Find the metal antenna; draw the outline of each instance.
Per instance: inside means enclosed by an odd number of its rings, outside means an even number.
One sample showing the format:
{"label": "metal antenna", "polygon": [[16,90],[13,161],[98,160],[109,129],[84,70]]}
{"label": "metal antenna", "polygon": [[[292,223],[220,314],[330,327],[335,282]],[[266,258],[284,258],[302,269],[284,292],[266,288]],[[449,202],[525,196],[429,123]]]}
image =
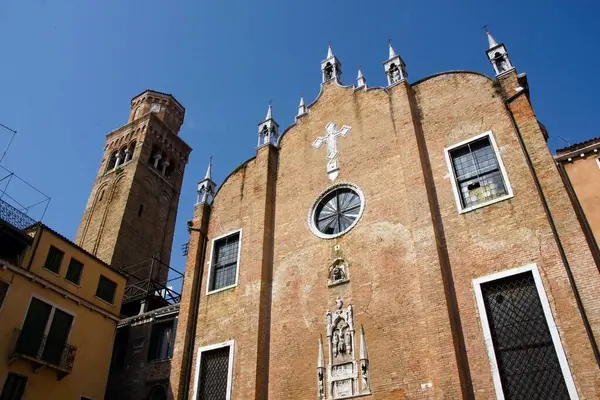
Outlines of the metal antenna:
{"label": "metal antenna", "polygon": [[1,164],[9,149],[11,145],[13,140],[17,133],[17,131],[10,128],[0,123],[0,127],[4,128],[12,133],[11,137],[8,144],[6,148],[0,157],[0,164]]}
{"label": "metal antenna", "polygon": [[568,145],[570,146],[571,144],[568,140],[563,138],[563,137],[557,135],[558,138],[562,140]]}

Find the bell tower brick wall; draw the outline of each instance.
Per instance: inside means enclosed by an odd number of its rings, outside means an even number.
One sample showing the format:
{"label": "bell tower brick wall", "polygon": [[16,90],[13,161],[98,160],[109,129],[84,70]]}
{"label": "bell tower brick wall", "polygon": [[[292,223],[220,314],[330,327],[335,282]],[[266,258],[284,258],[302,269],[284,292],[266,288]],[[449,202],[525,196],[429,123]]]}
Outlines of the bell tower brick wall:
{"label": "bell tower brick wall", "polygon": [[[172,96],[152,91],[146,91],[132,100],[132,109],[128,123],[107,135],[103,157],[76,236],[76,243],[99,258],[115,267],[135,272],[136,277],[144,280],[149,272],[131,267],[154,257],[169,265],[179,198],[184,171],[191,148],[177,134],[183,121],[184,109]],[[153,272],[153,278],[165,283],[168,271],[166,267]],[[122,157],[116,169],[113,164],[115,153]],[[154,157],[160,153],[161,157],[157,164]],[[131,152],[125,157],[125,149]]]}

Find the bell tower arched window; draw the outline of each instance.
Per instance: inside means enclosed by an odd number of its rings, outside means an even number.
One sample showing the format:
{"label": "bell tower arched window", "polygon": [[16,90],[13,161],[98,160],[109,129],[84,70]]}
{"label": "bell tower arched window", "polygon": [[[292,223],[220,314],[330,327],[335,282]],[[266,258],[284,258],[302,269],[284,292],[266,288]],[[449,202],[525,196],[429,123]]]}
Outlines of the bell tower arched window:
{"label": "bell tower arched window", "polygon": [[111,155],[108,163],[107,170],[108,171],[109,171],[115,168],[117,159],[118,151],[114,151]]}

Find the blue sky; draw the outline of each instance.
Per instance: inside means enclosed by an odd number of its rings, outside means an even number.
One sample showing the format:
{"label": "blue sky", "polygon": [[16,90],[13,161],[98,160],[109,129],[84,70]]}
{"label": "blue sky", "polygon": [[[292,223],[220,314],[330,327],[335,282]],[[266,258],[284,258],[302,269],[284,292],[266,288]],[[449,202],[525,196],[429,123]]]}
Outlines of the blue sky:
{"label": "blue sky", "polygon": [[[542,2],[532,0],[510,1],[342,1],[188,0],[184,1],[132,0],[1,0],[0,5],[0,122],[19,131],[3,163],[52,198],[44,222],[73,239],[101,160],[105,134],[127,122],[130,98],[147,88],[172,93],[186,108],[186,119],[180,135],[194,148],[187,166],[179,210],[172,262],[176,268],[185,265],[178,247],[188,239],[185,221],[191,217],[195,198],[195,183],[203,176],[209,156],[214,156],[214,178],[218,183],[241,162],[255,153],[257,123],[264,117],[269,99],[273,101],[274,116],[283,129],[292,122],[301,92],[309,104],[316,97],[320,83],[319,62],[325,57],[328,41],[343,64],[344,83],[353,83],[360,64],[370,86],[385,85],[382,63],[387,56],[387,40],[392,39],[396,50],[406,61],[410,82],[444,70],[466,69],[492,74],[484,52],[488,43],[480,26],[487,24],[497,40],[505,43],[518,72],[527,72],[536,114],[549,130],[551,149],[565,145],[557,136],[576,142],[599,134],[597,126],[599,79],[600,2],[592,0]],[[0,130],[0,150],[7,146],[8,132]]]}

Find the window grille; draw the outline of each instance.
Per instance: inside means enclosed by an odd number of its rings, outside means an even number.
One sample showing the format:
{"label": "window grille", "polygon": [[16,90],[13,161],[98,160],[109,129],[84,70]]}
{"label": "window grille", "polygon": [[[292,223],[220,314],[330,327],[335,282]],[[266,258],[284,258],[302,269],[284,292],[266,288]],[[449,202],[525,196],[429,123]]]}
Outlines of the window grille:
{"label": "window grille", "polygon": [[58,274],[60,270],[60,267],[65,253],[53,246],[50,247],[46,260],[44,264],[44,268],[48,270]]}
{"label": "window grille", "polygon": [[76,284],[79,285],[81,278],[83,266],[83,263],[73,258],[71,258],[65,278],[66,279],[71,282]]}
{"label": "window grille", "polygon": [[462,206],[464,208],[469,208],[492,200],[508,194],[496,154],[488,135],[462,146],[453,149],[449,152]]}
{"label": "window grille", "polygon": [[212,265],[212,277],[210,286],[210,290],[218,290],[218,289],[234,285],[236,281],[240,233],[238,232],[214,242],[213,258]]}
{"label": "window grille", "polygon": [[503,391],[506,399],[550,400],[557,399],[570,399],[554,346],[532,273],[526,272],[482,284],[481,288]]}
{"label": "window grille", "polygon": [[219,348],[201,353],[201,361],[198,394],[198,398],[204,400],[225,400],[227,397],[228,371],[230,346]]}

